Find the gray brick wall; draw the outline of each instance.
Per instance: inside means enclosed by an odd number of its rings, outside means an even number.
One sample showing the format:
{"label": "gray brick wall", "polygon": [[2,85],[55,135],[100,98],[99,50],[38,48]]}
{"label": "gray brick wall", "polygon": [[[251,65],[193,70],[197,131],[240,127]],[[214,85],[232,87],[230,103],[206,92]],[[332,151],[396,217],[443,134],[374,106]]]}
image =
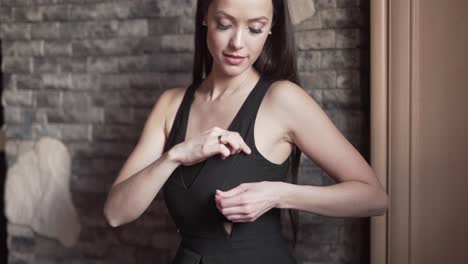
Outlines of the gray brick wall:
{"label": "gray brick wall", "polygon": [[[102,206],[109,187],[137,139],[152,105],[163,89],[177,85],[187,85],[191,77],[193,25],[192,0],[0,0],[0,38],[2,42],[3,102],[5,123],[7,163],[11,167],[19,153],[42,136],[51,136],[61,139],[68,147],[73,158],[71,184],[73,202],[79,213],[82,230],[78,244],[70,249],[62,247],[57,241],[40,236],[27,228],[9,223],[8,228],[9,263],[169,263],[180,240],[160,194],[143,216],[134,222],[114,229],[107,226],[102,215]],[[344,135],[365,155],[367,143],[368,110],[366,96],[368,90],[367,69],[368,65],[366,36],[368,29],[367,0],[315,0],[316,15],[296,26],[299,69],[303,87],[317,100]],[[300,243],[294,253],[300,263],[366,263],[366,253],[367,219],[344,219],[301,213],[300,224]],[[304,156],[301,167],[300,184],[329,185],[334,181]],[[285,234],[290,236],[289,221],[284,221]]]}

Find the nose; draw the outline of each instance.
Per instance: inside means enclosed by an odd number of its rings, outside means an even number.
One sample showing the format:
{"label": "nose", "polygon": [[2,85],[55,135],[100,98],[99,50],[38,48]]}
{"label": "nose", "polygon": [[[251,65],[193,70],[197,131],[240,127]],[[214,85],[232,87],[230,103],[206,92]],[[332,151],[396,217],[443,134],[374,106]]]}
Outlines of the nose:
{"label": "nose", "polygon": [[230,45],[231,43],[232,48],[235,48],[237,50],[242,48],[243,46],[243,40],[242,31],[240,28],[236,30],[234,34],[231,38]]}

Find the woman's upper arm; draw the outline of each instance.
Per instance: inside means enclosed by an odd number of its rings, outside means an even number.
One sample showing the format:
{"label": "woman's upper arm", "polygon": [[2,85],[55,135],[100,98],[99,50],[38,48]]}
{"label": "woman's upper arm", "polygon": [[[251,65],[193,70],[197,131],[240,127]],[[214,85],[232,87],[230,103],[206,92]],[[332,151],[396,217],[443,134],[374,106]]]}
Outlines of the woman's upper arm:
{"label": "woman's upper arm", "polygon": [[381,184],[376,177],[374,172],[367,162],[362,156],[338,129],[314,99],[305,91],[299,86],[294,83],[287,81],[280,81],[274,88],[273,94],[272,98],[278,106],[281,118],[285,123],[289,136],[293,143],[299,147],[304,154],[338,182],[353,180],[370,184],[374,186],[382,188]]}
{"label": "woman's upper arm", "polygon": [[166,138],[165,133],[165,125],[167,113],[175,93],[177,89],[166,89],[157,99],[145,123],[139,139],[136,145],[125,162],[112,186],[114,186],[130,177],[147,166],[152,162],[160,157],[162,154]]}

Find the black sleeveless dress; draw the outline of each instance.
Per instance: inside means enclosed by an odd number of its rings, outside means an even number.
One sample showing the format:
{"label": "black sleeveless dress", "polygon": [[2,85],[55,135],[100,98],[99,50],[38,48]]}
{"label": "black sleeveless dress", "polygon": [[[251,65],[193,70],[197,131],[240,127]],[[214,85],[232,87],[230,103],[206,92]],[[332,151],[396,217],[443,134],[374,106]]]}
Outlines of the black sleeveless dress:
{"label": "black sleeveless dress", "polygon": [[[170,176],[162,187],[164,198],[170,214],[174,221],[181,235],[182,239],[172,264],[226,264],[230,263],[255,264],[263,263],[274,264],[293,264],[297,263],[290,252],[285,239],[281,233],[280,208],[271,209],[252,222],[233,222],[228,219],[217,209],[214,198],[216,188],[225,191],[247,182],[272,181],[285,181],[289,166],[291,156],[281,164],[274,163],[266,159],[257,149],[254,140],[254,126],[258,109],[263,98],[272,81],[265,76],[261,76],[253,89],[249,94],[229,126],[226,130],[239,132],[243,139],[252,150],[251,154],[239,153],[222,160],[220,155],[215,155],[199,163],[188,166],[179,166]],[[194,93],[200,83],[192,83],[187,89],[177,113],[167,141],[164,148],[164,152],[185,140],[189,112]],[[230,235],[224,228],[223,221],[232,222],[233,226]]]}

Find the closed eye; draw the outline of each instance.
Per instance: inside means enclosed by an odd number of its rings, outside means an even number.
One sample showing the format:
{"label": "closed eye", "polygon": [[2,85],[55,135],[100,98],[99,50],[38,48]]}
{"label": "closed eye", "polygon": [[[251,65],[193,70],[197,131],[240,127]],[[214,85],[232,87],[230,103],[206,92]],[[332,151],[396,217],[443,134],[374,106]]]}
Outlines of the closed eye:
{"label": "closed eye", "polygon": [[[224,25],[220,23],[217,23],[217,28],[221,30],[226,30],[230,28],[232,26],[230,25]],[[260,34],[264,31],[260,29],[257,29],[251,28],[249,27],[250,32],[256,34]]]}
{"label": "closed eye", "polygon": [[220,23],[217,23],[217,28],[223,30],[225,30],[229,28],[231,26],[228,26],[230,25],[226,26]]}
{"label": "closed eye", "polygon": [[259,29],[257,29],[249,28],[252,33],[259,34],[263,32],[263,30]]}

